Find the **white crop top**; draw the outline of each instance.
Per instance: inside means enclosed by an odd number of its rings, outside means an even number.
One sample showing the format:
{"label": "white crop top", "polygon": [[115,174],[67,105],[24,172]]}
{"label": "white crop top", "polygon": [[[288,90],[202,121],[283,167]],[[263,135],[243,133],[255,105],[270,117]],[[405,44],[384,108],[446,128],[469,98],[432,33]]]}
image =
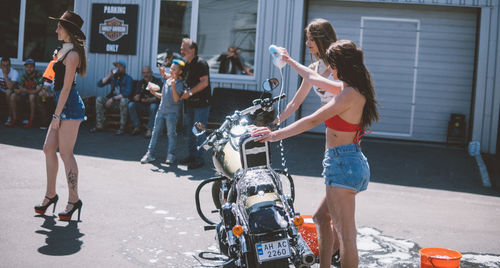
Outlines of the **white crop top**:
{"label": "white crop top", "polygon": [[[319,88],[315,86],[311,86],[316,94],[320,97],[321,105],[323,105],[329,102],[335,95],[335,94]],[[325,65],[321,59],[315,63],[315,69],[314,71],[321,75],[321,74],[325,72],[327,68],[326,63]],[[332,74],[330,73],[327,79],[334,81],[339,81],[334,79]]]}

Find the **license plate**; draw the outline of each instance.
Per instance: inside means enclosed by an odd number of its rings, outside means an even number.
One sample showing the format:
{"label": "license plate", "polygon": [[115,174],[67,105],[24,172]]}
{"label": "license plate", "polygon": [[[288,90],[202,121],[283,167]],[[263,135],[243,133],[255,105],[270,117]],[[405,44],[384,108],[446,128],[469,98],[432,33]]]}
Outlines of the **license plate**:
{"label": "license plate", "polygon": [[283,239],[281,240],[263,243],[257,243],[256,246],[257,257],[259,262],[269,261],[270,260],[277,259],[286,258],[291,256],[289,243],[287,239]]}

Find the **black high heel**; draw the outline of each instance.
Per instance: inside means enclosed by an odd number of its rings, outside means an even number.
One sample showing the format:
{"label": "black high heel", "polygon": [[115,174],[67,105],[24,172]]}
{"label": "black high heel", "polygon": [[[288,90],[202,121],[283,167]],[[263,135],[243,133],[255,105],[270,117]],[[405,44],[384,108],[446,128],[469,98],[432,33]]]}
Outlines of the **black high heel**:
{"label": "black high heel", "polygon": [[37,214],[39,214],[44,215],[48,207],[52,204],[54,204],[53,207],[53,214],[55,211],[56,205],[58,201],[58,196],[57,193],[54,197],[50,198],[47,196],[44,197],[50,201],[45,205],[43,206],[35,206],[34,209]]}
{"label": "black high heel", "polygon": [[340,256],[340,248],[338,251],[333,254],[332,259],[332,260],[331,264],[336,267],[341,267]]}
{"label": "black high heel", "polygon": [[82,204],[82,202],[83,201],[79,200],[78,201],[74,203],[69,202],[67,203],[73,205],[73,207],[70,211],[66,212],[62,212],[58,214],[59,218],[59,220],[64,221],[70,221],[73,213],[78,209],[78,221],[80,221],[80,216]]}

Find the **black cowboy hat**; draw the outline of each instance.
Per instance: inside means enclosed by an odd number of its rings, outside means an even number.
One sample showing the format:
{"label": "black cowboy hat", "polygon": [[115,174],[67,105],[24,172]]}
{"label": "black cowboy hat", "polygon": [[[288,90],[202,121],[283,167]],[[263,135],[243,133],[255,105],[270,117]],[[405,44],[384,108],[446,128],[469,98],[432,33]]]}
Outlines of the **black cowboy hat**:
{"label": "black cowboy hat", "polygon": [[69,11],[67,11],[59,18],[49,17],[49,19],[55,20],[60,22],[67,31],[75,35],[80,38],[85,40],[87,38],[81,29],[81,28],[84,22],[82,18],[77,14],[73,12]]}

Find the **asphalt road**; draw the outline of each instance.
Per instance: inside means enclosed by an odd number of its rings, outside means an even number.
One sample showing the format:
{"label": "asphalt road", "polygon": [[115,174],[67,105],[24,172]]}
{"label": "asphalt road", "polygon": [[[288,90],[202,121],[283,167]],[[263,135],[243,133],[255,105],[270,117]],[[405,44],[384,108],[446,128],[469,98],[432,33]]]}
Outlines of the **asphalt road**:
{"label": "asphalt road", "polygon": [[[37,129],[8,129],[0,126],[0,210],[3,214],[0,223],[0,267],[141,267],[148,266],[171,267],[188,267],[199,266],[199,262],[192,256],[205,256],[204,263],[217,263],[209,259],[217,249],[213,231],[203,231],[204,224],[197,215],[194,203],[194,192],[201,180],[212,175],[209,155],[205,168],[189,172],[185,166],[168,166],[159,162],[143,165],[138,162],[146,150],[148,140],[128,135],[117,137],[110,132],[89,134],[86,128],[81,128],[75,151],[80,173],[79,182],[80,196],[83,203],[81,222],[60,222],[48,211],[46,216],[35,216],[32,207],[43,199],[45,188],[45,164],[42,149],[45,132]],[[362,146],[371,164],[372,180],[367,191],[358,195],[356,211],[361,262],[360,267],[419,267],[418,249],[426,247],[440,247],[454,249],[464,253],[462,267],[495,267],[500,261],[500,193],[482,187],[478,170],[473,159],[462,149],[433,145],[367,140]],[[303,214],[312,214],[325,192],[321,175],[321,161],[324,142],[320,136],[303,135],[285,142],[286,165],[294,176],[296,187],[296,209]],[[57,188],[60,200],[55,213],[63,210],[67,196],[67,188],[60,161]],[[159,157],[166,154],[166,137],[162,135],[159,145]],[[208,191],[202,197],[206,212],[212,209]],[[184,156],[186,152],[182,137],[179,141],[179,157]],[[281,158],[276,148],[273,166],[279,167]]]}

